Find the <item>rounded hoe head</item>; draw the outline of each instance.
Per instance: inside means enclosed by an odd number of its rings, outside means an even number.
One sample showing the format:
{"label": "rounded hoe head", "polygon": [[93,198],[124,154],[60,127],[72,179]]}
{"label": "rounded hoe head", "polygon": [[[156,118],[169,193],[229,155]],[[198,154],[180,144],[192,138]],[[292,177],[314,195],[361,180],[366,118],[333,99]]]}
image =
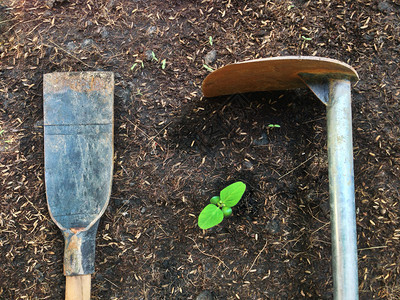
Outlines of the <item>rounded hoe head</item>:
{"label": "rounded hoe head", "polygon": [[358,80],[358,74],[352,67],[347,64],[337,60],[327,58],[307,56],[285,56],[281,57],[277,57],[251,60],[232,64],[223,67],[209,74],[202,83],[202,90],[205,97],[214,97],[218,96],[259,91],[286,90],[306,87],[304,81],[300,78],[299,74],[306,74],[319,75],[327,77],[344,78],[354,81]]}

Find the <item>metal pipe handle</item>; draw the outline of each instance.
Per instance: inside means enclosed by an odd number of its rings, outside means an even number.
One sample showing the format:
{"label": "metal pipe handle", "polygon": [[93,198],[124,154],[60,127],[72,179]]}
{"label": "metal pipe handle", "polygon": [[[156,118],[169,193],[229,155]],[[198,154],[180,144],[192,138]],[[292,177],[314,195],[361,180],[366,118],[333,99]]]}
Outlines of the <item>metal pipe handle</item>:
{"label": "metal pipe handle", "polygon": [[327,104],[327,125],[328,147],[329,176],[330,208],[332,239],[332,257],[334,292],[334,299],[339,300],[349,300],[358,299],[358,283],[357,250],[356,216],[355,209],[354,177],[353,164],[351,101],[351,88],[350,81],[345,79],[333,79],[329,81],[329,100]]}

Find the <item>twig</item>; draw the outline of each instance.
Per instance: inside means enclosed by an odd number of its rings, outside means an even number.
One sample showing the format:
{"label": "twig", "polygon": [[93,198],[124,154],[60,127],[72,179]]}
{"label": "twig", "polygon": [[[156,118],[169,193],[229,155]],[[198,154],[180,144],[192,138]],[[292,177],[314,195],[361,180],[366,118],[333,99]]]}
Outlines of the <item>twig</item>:
{"label": "twig", "polygon": [[291,173],[303,165],[310,160],[316,156],[316,154],[314,154],[305,161],[300,164],[293,169],[283,175],[278,178],[278,180],[280,180],[287,175]]}
{"label": "twig", "polygon": [[246,273],[245,274],[244,273],[243,280],[247,275],[252,269],[254,265],[263,251],[264,251],[267,245],[268,240],[266,240],[265,244],[254,260],[252,264]]}
{"label": "twig", "polygon": [[0,24],[15,20],[16,19],[18,18],[16,17],[15,17],[11,19],[8,19],[0,21]]}
{"label": "twig", "polygon": [[372,246],[374,247],[362,248],[358,249],[358,251],[370,250],[375,249],[387,248],[389,246]]}
{"label": "twig", "polygon": [[118,288],[120,287],[105,277],[104,278],[104,279],[116,287]]}
{"label": "twig", "polygon": [[226,268],[230,270],[230,268],[218,257],[214,255],[209,254],[201,250],[198,245],[194,239],[188,236],[186,236],[194,242],[197,248],[202,254],[216,259],[222,263]]}
{"label": "twig", "polygon": [[150,139],[148,140],[150,140],[148,144],[147,143],[147,147],[152,141],[154,141],[155,138],[163,131],[172,123],[172,121],[170,122],[166,125],[153,136],[148,138]]}
{"label": "twig", "polygon": [[[50,42],[51,43],[59,49],[66,53],[83,64],[88,67],[92,68],[93,67],[89,65],[74,55],[68,51],[64,49],[51,40],[49,40]],[[48,46],[50,45],[42,44]]]}

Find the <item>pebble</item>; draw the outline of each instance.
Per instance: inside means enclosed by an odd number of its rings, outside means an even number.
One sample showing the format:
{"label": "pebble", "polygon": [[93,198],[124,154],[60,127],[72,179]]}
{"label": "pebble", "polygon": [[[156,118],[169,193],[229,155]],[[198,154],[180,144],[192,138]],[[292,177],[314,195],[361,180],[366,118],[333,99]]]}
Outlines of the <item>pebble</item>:
{"label": "pebble", "polygon": [[107,38],[109,35],[109,33],[106,28],[103,28],[100,33],[101,37],[103,38]]}
{"label": "pebble", "polygon": [[72,42],[68,42],[66,46],[66,49],[70,51],[72,51],[76,49],[76,45],[75,42],[71,41]]}
{"label": "pebble", "polygon": [[36,121],[34,125],[34,127],[35,129],[40,128],[42,128],[44,123],[44,120],[42,119],[37,121]]}
{"label": "pebble", "polygon": [[258,139],[253,141],[253,144],[258,146],[262,146],[267,145],[269,144],[269,140],[267,135],[266,133],[262,133],[261,137]]}
{"label": "pebble", "polygon": [[265,229],[271,234],[275,234],[279,232],[280,232],[280,225],[278,221],[276,220],[272,220],[266,223]]}
{"label": "pebble", "polygon": [[252,162],[247,160],[245,160],[245,162],[243,164],[244,168],[250,170],[252,170],[254,166]]}
{"label": "pebble", "polygon": [[388,3],[386,2],[379,2],[378,6],[378,10],[382,12],[389,13],[393,11],[393,7]]}
{"label": "pebble", "polygon": [[209,52],[205,55],[204,60],[207,65],[209,65],[215,62],[217,57],[217,51],[215,50],[213,50]]}
{"label": "pebble", "polygon": [[82,47],[86,47],[94,45],[94,41],[91,39],[84,39],[81,44]]}
{"label": "pebble", "polygon": [[330,212],[330,205],[328,199],[325,200],[321,200],[320,205],[319,204],[320,208],[320,209],[325,216],[329,216]]}
{"label": "pebble", "polygon": [[151,50],[146,50],[145,54],[146,56],[146,60],[148,61],[152,61],[153,59],[153,51]]}
{"label": "pebble", "polygon": [[210,291],[206,290],[204,291],[202,291],[196,298],[196,300],[212,300],[214,299]]}
{"label": "pebble", "polygon": [[156,26],[152,26],[148,28],[146,32],[147,35],[151,35],[156,32],[157,28]]}
{"label": "pebble", "polygon": [[116,4],[116,1],[114,0],[109,0],[106,6],[107,9],[110,10],[114,8],[115,8]]}

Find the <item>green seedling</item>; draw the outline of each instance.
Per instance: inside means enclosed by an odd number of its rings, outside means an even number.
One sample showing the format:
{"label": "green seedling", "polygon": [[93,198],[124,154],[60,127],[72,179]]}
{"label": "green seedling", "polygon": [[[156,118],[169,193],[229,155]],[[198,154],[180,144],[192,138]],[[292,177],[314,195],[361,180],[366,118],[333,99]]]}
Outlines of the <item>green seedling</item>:
{"label": "green seedling", "polygon": [[223,218],[232,215],[232,207],[236,205],[240,200],[245,192],[246,186],[244,183],[239,181],[232,184],[228,186],[221,191],[219,196],[214,196],[210,199],[210,203],[202,210],[198,218],[198,226],[202,229],[208,229],[222,222]]}
{"label": "green seedling", "polygon": [[164,70],[166,66],[166,59],[163,59],[161,62],[161,68]]}
{"label": "green seedling", "polygon": [[281,126],[277,124],[269,124],[268,127],[271,128],[280,128]]}
{"label": "green seedling", "polygon": [[158,62],[158,59],[155,54],[153,50],[152,53],[152,60],[154,60]]}
{"label": "green seedling", "polygon": [[313,39],[308,37],[303,36],[300,36],[306,41],[310,41]]}
{"label": "green seedling", "polygon": [[209,36],[209,43],[212,47],[213,43],[213,39],[212,36]]}
{"label": "green seedling", "polygon": [[137,63],[134,63],[131,67],[130,69],[132,72],[137,65]]}
{"label": "green seedling", "polygon": [[203,64],[203,67],[210,72],[213,72],[214,70],[212,68],[205,64]]}

